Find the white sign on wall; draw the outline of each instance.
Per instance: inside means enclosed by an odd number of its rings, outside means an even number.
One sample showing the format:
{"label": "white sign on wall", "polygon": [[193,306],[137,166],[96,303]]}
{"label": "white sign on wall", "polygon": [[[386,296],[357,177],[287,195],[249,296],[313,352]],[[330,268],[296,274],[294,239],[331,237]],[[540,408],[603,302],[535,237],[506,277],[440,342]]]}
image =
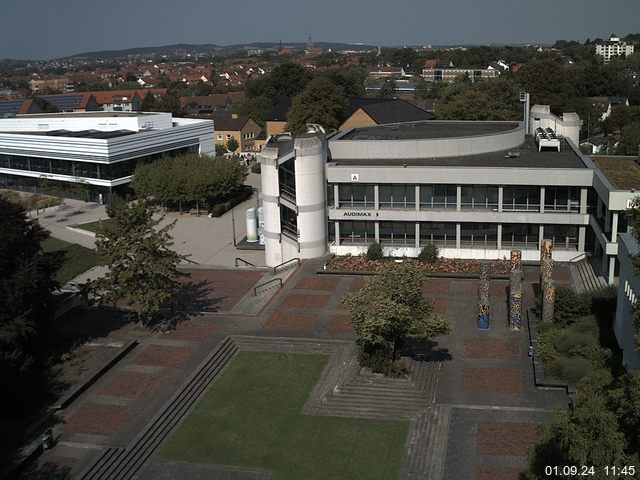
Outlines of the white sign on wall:
{"label": "white sign on wall", "polygon": [[351,181],[354,182],[358,182],[359,180],[359,174],[355,173],[351,174]]}

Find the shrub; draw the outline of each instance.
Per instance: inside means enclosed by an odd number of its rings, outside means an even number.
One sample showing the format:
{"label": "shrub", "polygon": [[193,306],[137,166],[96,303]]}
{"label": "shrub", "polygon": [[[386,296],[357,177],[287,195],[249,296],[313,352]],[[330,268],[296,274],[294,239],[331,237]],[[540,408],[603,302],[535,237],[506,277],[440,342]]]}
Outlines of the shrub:
{"label": "shrub", "polygon": [[366,256],[366,260],[371,261],[381,260],[383,257],[383,251],[382,247],[379,243],[375,242],[370,244],[367,251]]}
{"label": "shrub", "polygon": [[598,338],[591,333],[585,332],[574,332],[567,329],[558,338],[555,345],[557,350],[560,354],[573,356],[578,355],[583,351],[584,347],[589,347],[594,345],[598,345]]}
{"label": "shrub", "polygon": [[562,331],[552,325],[549,325],[539,322],[538,328],[539,328],[535,355],[545,363],[558,357],[558,353],[555,347],[557,341]]}
{"label": "shrub", "polygon": [[253,191],[251,187],[247,186],[242,186],[244,187],[234,192],[224,201],[213,205],[211,209],[211,213],[213,217],[219,217],[235,206],[251,197]]}
{"label": "shrub", "polygon": [[433,244],[428,244],[423,248],[418,256],[418,261],[425,263],[431,263],[429,264],[436,263],[438,260],[439,254],[439,250],[437,246]]}
{"label": "shrub", "polygon": [[251,166],[251,172],[258,174],[262,173],[261,172],[261,165],[258,161]]}
{"label": "shrub", "polygon": [[545,365],[545,374],[558,379],[563,380],[571,384],[575,384],[592,371],[593,367],[589,360],[581,357],[569,357],[561,356],[553,360],[552,360]]}
{"label": "shrub", "polygon": [[385,376],[398,378],[407,375],[409,371],[402,359],[392,360],[387,352],[380,351],[376,352],[365,351],[363,348],[358,355],[358,361],[360,365],[376,373],[384,374]]}
{"label": "shrub", "polygon": [[554,323],[561,327],[572,324],[577,318],[587,316],[591,314],[592,300],[590,293],[577,294],[571,287],[559,286],[556,290],[556,294],[554,312]]}

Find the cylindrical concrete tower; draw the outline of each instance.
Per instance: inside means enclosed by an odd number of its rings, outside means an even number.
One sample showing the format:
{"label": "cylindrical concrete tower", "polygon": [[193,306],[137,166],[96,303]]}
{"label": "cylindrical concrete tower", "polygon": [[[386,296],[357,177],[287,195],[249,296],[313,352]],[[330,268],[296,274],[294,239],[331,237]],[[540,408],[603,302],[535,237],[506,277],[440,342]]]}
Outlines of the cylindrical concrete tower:
{"label": "cylindrical concrete tower", "polygon": [[275,266],[283,262],[280,238],[281,234],[279,198],[278,155],[279,150],[277,145],[271,146],[267,143],[258,157],[261,165],[261,177],[262,191],[261,195],[264,219],[265,262],[267,266]]}
{"label": "cylindrical concrete tower", "polygon": [[299,256],[304,259],[320,257],[326,253],[327,247],[326,182],[325,178],[326,146],[323,135],[316,134],[312,135],[308,134],[295,139],[294,148],[296,153],[295,162],[296,203],[298,211],[297,220],[299,235]]}

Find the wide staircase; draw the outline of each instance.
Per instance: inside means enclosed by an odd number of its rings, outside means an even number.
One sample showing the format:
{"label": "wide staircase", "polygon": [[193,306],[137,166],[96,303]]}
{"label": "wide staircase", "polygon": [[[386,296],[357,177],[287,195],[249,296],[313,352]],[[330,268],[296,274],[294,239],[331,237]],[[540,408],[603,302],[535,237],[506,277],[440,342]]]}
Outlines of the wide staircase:
{"label": "wide staircase", "polygon": [[584,291],[591,292],[602,289],[608,286],[606,279],[597,273],[589,259],[586,258],[576,263],[575,266],[579,277],[582,283]]}
{"label": "wide staircase", "polygon": [[159,412],[152,421],[126,448],[112,447],[104,449],[93,462],[78,478],[85,480],[114,480],[131,479],[155,451],[189,409],[198,399],[211,382],[218,377],[237,352],[238,348],[231,338],[226,338],[203,364],[189,379],[186,383]]}

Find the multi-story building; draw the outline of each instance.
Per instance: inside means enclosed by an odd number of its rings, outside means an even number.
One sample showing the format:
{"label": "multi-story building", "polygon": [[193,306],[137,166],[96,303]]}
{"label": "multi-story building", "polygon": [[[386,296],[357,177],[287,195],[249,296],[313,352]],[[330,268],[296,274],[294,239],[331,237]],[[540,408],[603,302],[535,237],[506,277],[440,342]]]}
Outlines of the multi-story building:
{"label": "multi-story building", "polygon": [[54,190],[66,195],[95,201],[104,200],[114,191],[126,192],[136,166],[154,161],[162,156],[189,152],[214,155],[214,129],[212,120],[173,118],[170,113],[125,113],[87,112],[25,115],[0,120],[0,187],[26,190],[36,192]]}
{"label": "multi-story building", "polygon": [[632,55],[634,51],[634,45],[630,44],[630,45],[627,44],[614,34],[612,34],[609,40],[601,44],[596,44],[595,50],[596,54],[602,56],[604,63],[608,63],[612,57]]}
{"label": "multi-story building", "polygon": [[424,68],[422,71],[422,77],[428,82],[432,82],[439,81],[451,83],[453,82],[458,78],[467,75],[471,81],[482,79],[493,78],[498,76],[500,72],[494,68],[457,68],[453,67],[439,68],[436,67],[432,68]]}
{"label": "multi-story building", "polygon": [[215,136],[215,144],[218,145],[226,146],[228,141],[234,138],[238,143],[238,147],[237,152],[254,151],[254,143],[263,128],[248,116],[240,116],[235,113],[230,116],[211,117],[214,121],[216,133]]}

